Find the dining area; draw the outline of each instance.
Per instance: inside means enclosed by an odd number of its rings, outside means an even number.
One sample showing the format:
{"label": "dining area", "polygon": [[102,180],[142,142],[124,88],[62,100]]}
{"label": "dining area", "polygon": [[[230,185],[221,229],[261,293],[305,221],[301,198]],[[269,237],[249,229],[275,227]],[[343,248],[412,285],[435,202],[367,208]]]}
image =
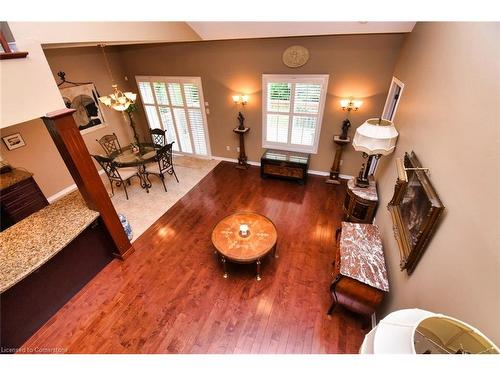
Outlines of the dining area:
{"label": "dining area", "polygon": [[168,191],[165,181],[166,176],[173,176],[178,184],[179,181],[173,165],[173,155],[172,151],[174,142],[167,143],[166,131],[159,129],[150,129],[151,143],[138,142],[122,147],[115,133],[107,134],[96,140],[105,152],[99,155],[95,154],[91,155],[104,171],[109,183],[111,190],[111,196],[115,195],[115,188],[123,188],[127,201],[129,197],[127,186],[131,186],[131,179],[137,178],[140,186],[148,194],[152,186],[151,175],[156,176],[161,182],[166,193]]}
{"label": "dining area", "polygon": [[149,130],[149,142],[140,142],[136,141],[127,145],[123,145],[118,136],[114,133],[102,135],[99,139],[94,139],[102,151],[90,153],[92,157],[96,162],[96,169],[103,168],[100,172],[102,181],[108,192],[127,234],[132,242],[150,227],[217,165],[219,161],[187,154],[182,154],[176,151],[175,141],[170,141],[166,130],[156,128]]}

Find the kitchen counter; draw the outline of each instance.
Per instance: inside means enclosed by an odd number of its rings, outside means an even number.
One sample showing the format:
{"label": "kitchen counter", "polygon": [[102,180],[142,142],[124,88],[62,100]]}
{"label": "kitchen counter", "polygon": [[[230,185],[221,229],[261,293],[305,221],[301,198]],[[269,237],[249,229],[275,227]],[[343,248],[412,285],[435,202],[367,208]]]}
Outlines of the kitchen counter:
{"label": "kitchen counter", "polygon": [[15,184],[31,177],[32,177],[32,173],[29,172],[21,169],[14,169],[10,172],[0,174],[0,190],[6,189],[7,188]]}
{"label": "kitchen counter", "polygon": [[78,190],[71,193],[50,205],[31,215],[0,233],[0,293],[2,293],[36,270],[64,248],[92,223],[99,217],[99,213],[89,209],[86,205]]}

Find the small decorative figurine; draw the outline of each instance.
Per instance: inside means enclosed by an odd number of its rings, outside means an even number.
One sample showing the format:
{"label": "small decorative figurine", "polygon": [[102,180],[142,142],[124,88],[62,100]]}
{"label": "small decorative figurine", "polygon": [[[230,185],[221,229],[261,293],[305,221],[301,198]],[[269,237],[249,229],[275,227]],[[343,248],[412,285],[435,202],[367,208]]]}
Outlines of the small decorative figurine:
{"label": "small decorative figurine", "polygon": [[241,112],[239,112],[239,114],[237,118],[239,122],[238,130],[243,130],[245,129],[244,125],[244,121],[245,119]]}
{"label": "small decorative figurine", "polygon": [[349,129],[351,125],[350,121],[347,118],[343,121],[342,126],[342,132],[340,136],[340,139],[344,140],[348,139],[347,138],[348,129]]}

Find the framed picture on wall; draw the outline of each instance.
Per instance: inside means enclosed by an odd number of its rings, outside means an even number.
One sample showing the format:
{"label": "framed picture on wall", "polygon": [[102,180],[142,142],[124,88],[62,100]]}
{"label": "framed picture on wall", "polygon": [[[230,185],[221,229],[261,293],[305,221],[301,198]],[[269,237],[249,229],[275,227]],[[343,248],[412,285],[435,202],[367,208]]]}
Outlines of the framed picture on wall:
{"label": "framed picture on wall", "polygon": [[77,111],[73,113],[74,119],[82,134],[84,134],[96,130],[105,126],[105,122],[103,113],[99,103],[97,91],[94,84],[90,83],[64,88],[60,88],[60,91],[67,108],[75,109]]}
{"label": "framed picture on wall", "polygon": [[401,270],[405,269],[409,275],[413,272],[429,243],[430,239],[437,227],[438,222],[445,208],[431,182],[428,175],[413,151],[409,154],[405,153],[404,159],[397,162],[398,175],[392,200],[388,203],[388,210],[390,211],[393,223],[394,234],[399,247],[401,260],[400,264]]}
{"label": "framed picture on wall", "polygon": [[25,146],[26,144],[23,139],[20,133],[16,133],[3,137],[2,138],[8,149],[8,150],[12,150]]}

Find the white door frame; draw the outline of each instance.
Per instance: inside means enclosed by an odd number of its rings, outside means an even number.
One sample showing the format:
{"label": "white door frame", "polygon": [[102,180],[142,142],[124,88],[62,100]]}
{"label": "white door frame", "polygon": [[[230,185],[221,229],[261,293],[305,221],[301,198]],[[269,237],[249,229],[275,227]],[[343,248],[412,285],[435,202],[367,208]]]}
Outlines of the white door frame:
{"label": "white door frame", "polygon": [[[392,122],[395,116],[401,97],[405,84],[393,75],[384,107],[381,117],[383,119],[388,120]],[[391,117],[385,115],[389,108],[393,100],[396,87],[400,88],[399,94]]]}

